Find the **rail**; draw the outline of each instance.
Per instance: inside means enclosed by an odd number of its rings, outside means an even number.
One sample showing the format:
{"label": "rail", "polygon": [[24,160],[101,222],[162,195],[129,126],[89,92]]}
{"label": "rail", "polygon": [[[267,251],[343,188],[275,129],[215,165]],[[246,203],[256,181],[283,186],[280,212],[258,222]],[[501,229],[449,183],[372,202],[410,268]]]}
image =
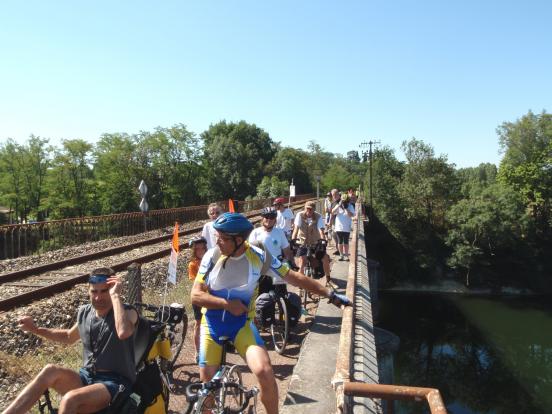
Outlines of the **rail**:
{"label": "rail", "polygon": [[[432,414],[446,414],[446,409],[438,389],[415,387],[400,385],[391,385],[379,384],[379,375],[374,352],[373,356],[375,367],[370,366],[370,374],[366,380],[373,380],[374,383],[363,382],[356,377],[358,373],[355,369],[356,365],[355,336],[357,327],[355,323],[355,314],[364,312],[371,319],[371,309],[362,309],[367,303],[356,302],[361,295],[366,295],[365,287],[358,284],[367,282],[362,276],[366,270],[366,264],[361,263],[362,256],[366,254],[358,250],[365,243],[359,242],[360,228],[363,224],[363,214],[361,202],[356,204],[356,220],[353,226],[353,231],[350,244],[350,260],[346,291],[347,297],[355,299],[355,305],[344,309],[343,313],[336,365],[336,369],[332,381],[336,394],[337,412],[341,414],[352,413],[356,402],[352,397],[363,397],[381,399],[389,402],[385,406],[387,414],[392,414],[394,409],[393,400],[408,400],[421,401],[425,399],[429,405]],[[381,412],[381,406],[375,403],[373,406],[363,405],[364,409],[358,412],[369,412],[377,413]],[[367,347],[375,349],[375,341],[374,337]],[[365,320],[361,320],[358,326],[361,330]]]}
{"label": "rail", "polygon": [[[181,223],[207,219],[206,213],[207,205],[155,210],[146,213],[136,212],[55,220],[33,223],[4,225],[0,225],[0,260],[41,253],[69,246],[116,237],[123,237],[135,235],[145,231],[155,230],[172,226],[176,220]],[[239,212],[247,212],[261,208],[272,202],[271,198],[266,199],[255,199],[235,202],[235,206]],[[312,197],[312,194],[303,194],[293,198],[293,201],[300,201]],[[228,201],[220,201],[221,206],[228,211]]]}
{"label": "rail", "polygon": [[[346,382],[343,387],[344,394],[348,396],[362,396],[372,398],[380,398],[388,401],[393,400],[411,400],[419,402],[425,400],[429,406],[431,414],[446,414],[447,412],[439,391],[438,389],[396,385],[370,384],[354,382]],[[393,414],[393,404],[387,404],[387,414]]]}

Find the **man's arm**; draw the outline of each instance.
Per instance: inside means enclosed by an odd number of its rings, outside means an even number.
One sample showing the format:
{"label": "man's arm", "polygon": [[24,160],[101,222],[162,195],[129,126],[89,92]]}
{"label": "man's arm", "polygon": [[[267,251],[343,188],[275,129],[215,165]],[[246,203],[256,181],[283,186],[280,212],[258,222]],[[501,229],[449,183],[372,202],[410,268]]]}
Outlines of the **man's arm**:
{"label": "man's arm", "polygon": [[57,329],[45,328],[36,326],[32,317],[28,316],[24,316],[18,320],[19,328],[25,332],[29,332],[49,340],[70,345],[78,341],[80,338],[77,323],[69,329]]}
{"label": "man's arm", "polygon": [[233,316],[238,316],[248,312],[248,308],[238,299],[228,300],[210,294],[206,285],[206,284],[196,280],[192,288],[191,297],[192,304],[197,306],[204,307],[208,309],[223,309],[230,312]]}
{"label": "man's arm", "polygon": [[131,309],[125,309],[119,295],[122,285],[120,279],[115,276],[111,276],[106,282],[110,288],[109,292],[111,297],[113,307],[115,326],[118,338],[122,340],[129,338],[134,332],[138,318],[137,310]]}
{"label": "man's arm", "polygon": [[332,291],[330,289],[326,288],[320,283],[314,279],[306,276],[298,272],[291,270],[289,270],[287,274],[282,278],[287,282],[295,286],[306,289],[308,291],[325,297],[329,297]]}

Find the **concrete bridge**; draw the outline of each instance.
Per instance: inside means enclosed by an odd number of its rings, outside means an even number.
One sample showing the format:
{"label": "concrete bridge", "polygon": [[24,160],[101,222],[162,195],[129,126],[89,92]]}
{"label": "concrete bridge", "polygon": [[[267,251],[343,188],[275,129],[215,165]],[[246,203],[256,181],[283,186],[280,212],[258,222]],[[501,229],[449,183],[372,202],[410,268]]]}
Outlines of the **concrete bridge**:
{"label": "concrete bridge", "polygon": [[[332,277],[341,292],[345,291],[349,298],[354,298],[354,306],[341,310],[324,301],[320,302],[311,330],[304,342],[288,388],[288,393],[281,412],[285,414],[300,413],[312,414],[331,413],[375,413],[392,412],[394,399],[426,400],[432,413],[447,413],[438,390],[432,389],[393,385],[393,355],[399,344],[396,336],[375,326],[379,264],[367,258],[366,249],[365,218],[362,214],[361,204],[357,204],[355,221],[350,243],[351,262],[335,262],[332,268]],[[317,211],[323,211],[320,205]]]}

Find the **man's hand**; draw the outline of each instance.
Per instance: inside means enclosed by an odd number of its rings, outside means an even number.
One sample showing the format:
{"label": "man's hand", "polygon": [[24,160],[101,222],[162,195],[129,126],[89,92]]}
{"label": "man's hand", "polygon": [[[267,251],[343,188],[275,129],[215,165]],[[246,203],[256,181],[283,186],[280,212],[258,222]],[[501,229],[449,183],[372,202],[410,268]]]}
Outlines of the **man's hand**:
{"label": "man's hand", "polygon": [[121,293],[122,287],[122,282],[120,278],[116,276],[112,276],[107,279],[106,284],[110,287],[109,291],[110,295],[118,295]]}
{"label": "man's hand", "polygon": [[333,290],[328,298],[330,303],[336,306],[337,307],[352,306],[352,301],[350,301],[345,295],[336,293]]}
{"label": "man's hand", "polygon": [[25,332],[29,332],[32,333],[36,332],[37,328],[37,327],[32,317],[26,315],[18,319],[18,327]]}
{"label": "man's hand", "polygon": [[228,300],[226,306],[225,305],[225,310],[229,312],[233,315],[235,316],[239,316],[243,314],[248,312],[249,309],[245,306],[241,300],[237,299],[232,299],[234,300]]}

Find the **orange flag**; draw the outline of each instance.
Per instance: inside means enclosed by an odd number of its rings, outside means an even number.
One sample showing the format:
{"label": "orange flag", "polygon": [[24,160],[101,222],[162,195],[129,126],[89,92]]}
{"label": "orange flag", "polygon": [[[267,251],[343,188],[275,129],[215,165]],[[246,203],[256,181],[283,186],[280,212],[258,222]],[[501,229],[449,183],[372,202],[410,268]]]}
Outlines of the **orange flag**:
{"label": "orange flag", "polygon": [[179,251],[179,231],[178,222],[175,222],[175,227],[173,233],[172,244],[172,248],[174,251],[178,253]]}
{"label": "orange flag", "polygon": [[229,212],[234,213],[235,211],[234,203],[232,199],[230,199],[228,200]]}

